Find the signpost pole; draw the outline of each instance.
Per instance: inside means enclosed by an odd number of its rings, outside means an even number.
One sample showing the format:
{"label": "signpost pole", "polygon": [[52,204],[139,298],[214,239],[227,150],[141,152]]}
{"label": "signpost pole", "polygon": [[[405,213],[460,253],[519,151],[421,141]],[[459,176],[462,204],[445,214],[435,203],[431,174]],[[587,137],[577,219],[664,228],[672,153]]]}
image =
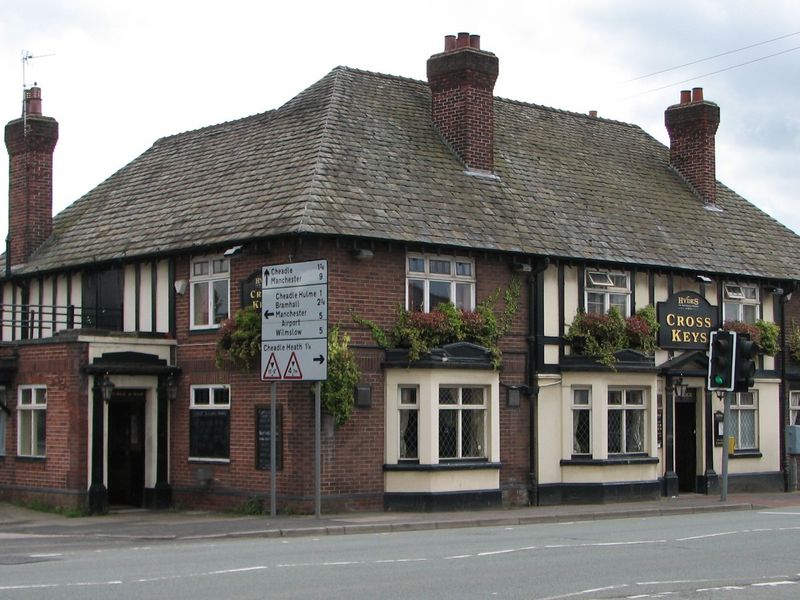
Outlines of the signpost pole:
{"label": "signpost pole", "polygon": [[731,432],[731,405],[730,394],[723,392],[717,392],[724,395],[723,439],[722,456],[722,476],[720,501],[726,501],[728,489],[728,454]]}
{"label": "signpost pole", "polygon": [[276,517],[276,469],[277,465],[276,438],[276,416],[277,412],[276,408],[277,400],[277,382],[271,381],[271,388],[270,415],[270,516]]}
{"label": "signpost pole", "polygon": [[316,382],[315,399],[315,468],[314,472],[315,496],[315,515],[318,520],[321,516],[321,382]]}
{"label": "signpost pole", "polygon": [[317,381],[315,396],[315,461],[314,476],[315,498],[315,516],[321,518],[321,382],[327,380],[328,296],[328,260],[320,260],[264,266],[262,272],[261,307],[262,311],[261,360],[262,380],[272,382],[270,421],[271,515],[275,516],[276,428],[276,380],[292,382]]}

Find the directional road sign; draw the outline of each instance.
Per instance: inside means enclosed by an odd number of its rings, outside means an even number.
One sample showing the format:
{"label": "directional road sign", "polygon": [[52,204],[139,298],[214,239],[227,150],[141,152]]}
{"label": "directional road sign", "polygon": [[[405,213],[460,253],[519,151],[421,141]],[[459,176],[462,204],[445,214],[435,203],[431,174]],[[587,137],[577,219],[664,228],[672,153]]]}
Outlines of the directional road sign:
{"label": "directional road sign", "polygon": [[328,332],[327,315],[327,259],[307,262],[264,266],[262,276],[262,380],[271,381],[283,380],[292,381],[308,380],[318,381],[327,379],[327,336]]}

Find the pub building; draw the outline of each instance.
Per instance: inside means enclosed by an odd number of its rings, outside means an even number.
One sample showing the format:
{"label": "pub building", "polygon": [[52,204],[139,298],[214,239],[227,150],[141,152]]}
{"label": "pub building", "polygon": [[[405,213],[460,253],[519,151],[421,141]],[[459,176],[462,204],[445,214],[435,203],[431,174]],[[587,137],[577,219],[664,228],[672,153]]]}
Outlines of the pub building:
{"label": "pub building", "polygon": [[[327,266],[327,327],[347,340],[358,370],[351,414],[325,422],[321,434],[321,501],[323,511],[463,508],[645,499],[718,490],[723,448],[718,426],[723,402],[706,388],[709,333],[723,326],[763,335],[754,388],[731,396],[735,444],[730,463],[730,490],[787,490],[792,459],[784,442],[784,428],[798,407],[793,358],[766,343],[777,328],[785,341],[791,325],[784,310],[800,276],[800,238],[715,179],[714,141],[721,110],[695,87],[665,111],[669,148],[633,124],[493,96],[499,62],[475,34],[459,33],[427,60],[427,82],[339,66],[275,110],[166,137],[53,217],[52,172],[59,123],[44,114],[41,88],[26,89],[23,115],[5,126],[9,159],[9,227],[0,292],[0,498],[103,512],[112,506],[232,508],[263,505],[271,493],[271,381],[276,382],[275,491],[279,510],[310,511],[314,499],[314,383],[297,377],[306,366],[277,357],[265,368],[262,356],[244,367],[217,353],[220,342],[239,329],[250,305],[266,320],[263,267],[323,260]],[[432,347],[414,355],[396,326],[442,327],[443,321],[462,323]]]}

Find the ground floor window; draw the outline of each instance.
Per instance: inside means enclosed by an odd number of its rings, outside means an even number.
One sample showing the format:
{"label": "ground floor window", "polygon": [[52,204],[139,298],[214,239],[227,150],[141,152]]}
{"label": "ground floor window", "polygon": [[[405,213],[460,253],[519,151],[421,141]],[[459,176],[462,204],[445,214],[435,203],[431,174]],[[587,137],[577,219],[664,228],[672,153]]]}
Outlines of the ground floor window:
{"label": "ground floor window", "polygon": [[591,400],[589,388],[575,388],[573,391],[572,414],[573,434],[573,455],[591,455]]}
{"label": "ground floor window", "polygon": [[486,441],[485,415],[486,411],[486,390],[482,387],[452,386],[440,386],[439,391],[439,459],[486,458]]}
{"label": "ground floor window", "polygon": [[5,449],[6,439],[6,424],[7,416],[4,410],[5,406],[0,406],[0,456],[4,456],[6,453]]}
{"label": "ground floor window", "polygon": [[646,412],[645,394],[643,389],[608,389],[608,454],[618,454],[645,453]]}
{"label": "ground floor window", "polygon": [[401,386],[398,388],[399,394],[399,458],[402,460],[418,460],[419,456],[419,401],[418,403],[419,389],[417,386]]}
{"label": "ground floor window", "polygon": [[46,448],[46,415],[47,403],[46,386],[19,386],[18,393],[17,413],[18,417],[18,456],[44,457]]}
{"label": "ground floor window", "polygon": [[790,424],[795,425],[800,425],[800,391],[791,391],[790,394]]}
{"label": "ground floor window", "polygon": [[424,465],[438,464],[447,469],[468,468],[459,463],[480,462],[499,463],[499,376],[497,371],[490,369],[411,369],[405,368],[387,369],[385,424],[385,464],[402,466],[410,471],[424,471]]}
{"label": "ground floor window", "polygon": [[227,461],[230,456],[230,387],[226,385],[197,385],[191,387],[190,414],[190,442],[189,455],[190,459],[198,460]]}
{"label": "ground floor window", "polygon": [[733,434],[735,438],[735,450],[752,450],[758,448],[758,437],[757,433],[758,429],[757,425],[758,421],[758,405],[757,392],[753,389],[752,391],[737,393],[731,395],[731,418]]}

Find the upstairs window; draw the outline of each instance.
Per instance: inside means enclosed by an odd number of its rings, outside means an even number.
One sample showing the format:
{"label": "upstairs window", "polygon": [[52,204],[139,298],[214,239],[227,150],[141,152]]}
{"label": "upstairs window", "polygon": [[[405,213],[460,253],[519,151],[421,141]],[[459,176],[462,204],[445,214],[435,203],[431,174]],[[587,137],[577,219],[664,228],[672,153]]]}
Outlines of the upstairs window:
{"label": "upstairs window", "polygon": [[760,318],[760,309],[759,290],[756,285],[747,285],[728,283],[723,284],[723,320],[728,321],[741,321],[746,323],[753,324]]}
{"label": "upstairs window", "polygon": [[441,303],[452,302],[457,308],[471,312],[475,307],[475,276],[474,261],[470,258],[411,254],[407,258],[406,308],[410,311],[429,312]]}
{"label": "upstairs window", "polygon": [[630,315],[630,283],[629,274],[622,272],[601,271],[595,270],[587,270],[585,285],[585,304],[587,313],[606,314],[612,308],[616,308],[624,318]]}
{"label": "upstairs window", "polygon": [[229,260],[224,258],[202,258],[191,261],[191,329],[218,327],[221,322],[229,317]]}
{"label": "upstairs window", "polygon": [[82,277],[82,300],[81,321],[83,327],[119,331],[123,330],[123,277],[121,269],[110,269],[105,271],[92,271],[84,273]]}

